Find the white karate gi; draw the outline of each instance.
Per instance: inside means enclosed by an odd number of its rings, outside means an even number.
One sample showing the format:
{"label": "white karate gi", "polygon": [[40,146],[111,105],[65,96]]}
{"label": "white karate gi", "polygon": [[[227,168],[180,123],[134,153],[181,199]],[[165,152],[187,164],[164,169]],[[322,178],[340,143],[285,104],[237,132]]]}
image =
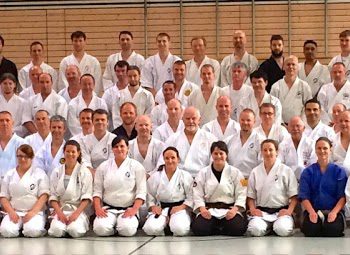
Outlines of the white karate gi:
{"label": "white karate gi", "polygon": [[302,80],[297,77],[294,82],[290,89],[283,78],[278,81],[272,85],[270,94],[276,97],[280,100],[282,107],[282,122],[288,123],[291,118],[295,116],[300,116],[303,114],[303,110],[305,102],[312,98],[312,95],[310,87],[307,82]]}
{"label": "white karate gi", "polygon": [[240,90],[233,90],[231,85],[229,86],[224,87],[222,90],[224,95],[228,96],[231,100],[232,107],[232,111],[231,118],[236,121],[240,120],[239,119],[238,110],[240,102],[241,99],[250,97],[250,98],[254,97],[254,93],[252,87],[246,84],[243,84]]}
{"label": "white karate gi", "polygon": [[202,126],[207,123],[217,118],[217,110],[216,112],[215,108],[217,101],[217,100],[222,94],[223,96],[223,91],[220,87],[216,86],[214,86],[214,87],[209,98],[207,102],[206,101],[203,96],[202,91],[200,90],[196,93],[191,93],[191,94],[188,99],[188,106],[193,106],[199,110],[201,114],[201,121],[200,125]]}
{"label": "white karate gi", "polygon": [[254,128],[254,131],[257,132],[260,137],[262,137],[263,140],[268,139],[272,139],[278,142],[279,144],[290,136],[290,135],[285,127],[280,124],[275,124],[277,123],[273,124],[267,137],[261,125],[257,126],[259,127]]}
{"label": "white karate gi", "polygon": [[59,149],[54,157],[53,156],[51,152],[52,139],[48,140],[49,139],[46,139],[43,145],[39,150],[35,156],[34,160],[33,161],[33,166],[37,167],[45,171],[48,176],[50,176],[53,170],[61,165],[60,161],[64,156],[63,148],[65,144],[65,141],[63,141]]}
{"label": "white karate gi", "polygon": [[29,100],[33,95],[34,97],[35,93],[32,86],[31,86],[29,87],[28,87],[22,90],[19,94],[20,97],[26,100]]}
{"label": "white karate gi", "polygon": [[[210,165],[200,170],[195,178],[193,189],[194,212],[198,215],[200,207],[206,206],[206,203],[214,203],[221,202],[227,204],[233,204],[242,208],[246,208],[246,196],[247,190],[246,186],[242,185],[244,178],[243,174],[236,168],[226,163],[222,172],[220,181],[219,183],[212,170],[212,166]],[[210,208],[209,211],[213,216],[220,219],[225,217],[229,209]]]}
{"label": "white karate gi", "polygon": [[82,133],[84,132],[80,132],[80,133],[76,135],[71,137],[69,140],[73,140],[79,143],[82,148],[83,138],[84,137],[86,136]]}
{"label": "white karate gi", "polygon": [[120,91],[116,85],[112,85],[114,86],[110,87],[106,90],[105,91],[102,97],[105,101],[108,109],[108,112],[112,113],[112,109],[115,102],[119,100],[120,96]]}
{"label": "white karate gi", "polygon": [[40,133],[35,133],[33,134],[28,136],[23,139],[25,139],[25,143],[29,145],[33,148],[34,154],[36,155],[37,153],[44,144],[46,142],[51,143],[52,139],[52,136],[50,132],[47,137],[46,137],[44,141],[43,138],[38,134]]}
{"label": "white karate gi", "polygon": [[159,104],[154,107],[151,112],[150,115],[152,122],[152,129],[154,130],[165,122],[167,121],[168,117],[167,109],[167,105],[164,103],[160,104]]}
{"label": "white karate gi", "polygon": [[[198,85],[189,81],[185,80],[181,87],[179,92],[176,92],[175,97],[177,99],[182,103],[180,104],[184,107],[187,107],[188,105],[188,100],[189,96],[193,93],[200,93],[199,89],[200,89]],[[159,104],[165,103],[164,95],[162,89],[160,89],[156,94],[155,98],[155,102],[156,102]]]}
{"label": "white karate gi", "polygon": [[[103,76],[103,87],[104,91],[111,87],[117,82],[117,78],[114,69],[115,64],[119,61],[123,59],[120,52],[117,53],[113,54],[108,57],[106,62],[105,69]],[[129,57],[126,61],[131,65],[138,66],[141,71],[142,68],[145,60],[143,56],[133,51]]]}
{"label": "white karate gi", "polygon": [[[31,86],[32,86],[32,83],[29,76],[30,69],[34,66],[32,62],[30,62],[30,63],[23,67],[18,73],[18,80],[22,88],[22,90]],[[54,68],[47,64],[43,62],[40,65],[41,70],[42,68],[43,73],[48,73],[51,75],[53,83],[53,87],[56,91],[56,87],[58,76],[57,72]]]}
{"label": "white karate gi", "polygon": [[81,73],[81,75],[89,73],[90,74],[95,78],[95,91],[98,96],[103,90],[102,83],[101,67],[99,61],[94,57],[86,53],[84,53],[84,55],[80,62],[76,59],[74,55],[72,54],[62,59],[59,70],[58,87],[57,91],[59,91],[66,87],[68,87],[68,83],[65,76],[65,72],[68,65],[74,65],[78,66]]}
{"label": "white karate gi", "polygon": [[317,139],[321,137],[326,137],[332,141],[334,139],[335,135],[334,129],[320,121],[313,130],[306,122],[305,125],[305,129],[303,133],[308,137],[314,141],[314,145],[315,144]]}
{"label": "white karate gi", "polygon": [[155,138],[165,143],[168,138],[175,133],[183,130],[184,128],[184,124],[182,120],[180,120],[176,131],[174,132],[172,128],[170,126],[167,120],[166,122],[165,122],[157,128],[155,130],[152,135]]}
{"label": "white karate gi", "polygon": [[305,62],[301,63],[299,63],[299,70],[298,74],[299,78],[305,81],[309,84],[312,93],[312,97],[314,97],[320,89],[322,85],[330,83],[331,81],[330,73],[327,67],[328,66],[322,65],[318,60],[308,75],[306,75],[305,70]]}
{"label": "white karate gi", "polygon": [[[59,95],[65,99],[68,105],[73,98],[71,98],[68,92],[68,87],[66,87],[64,88],[58,92],[58,96]],[[77,96],[81,95],[81,91],[80,91]]]}
{"label": "white karate gi", "polygon": [[[221,63],[221,86],[223,87],[228,86],[232,84],[232,68],[231,70],[232,64],[239,61],[235,58],[234,54],[232,54],[225,57],[224,58]],[[245,52],[240,62],[242,62],[246,64],[248,68],[248,75],[254,71],[257,70],[258,66],[258,61],[255,56],[252,55],[247,52]]]}
{"label": "white karate gi", "polygon": [[240,126],[239,123],[231,119],[229,121],[227,125],[224,134],[217,119],[215,119],[205,124],[202,128],[204,130],[214,135],[217,139],[222,141],[229,137],[230,136],[238,134],[240,130]]}
{"label": "white karate gi", "polygon": [[0,96],[0,111],[6,111],[10,112],[14,121],[14,132],[21,137],[23,137],[28,133],[27,129],[23,126],[21,125],[25,122],[23,122],[23,113],[25,110],[27,102],[26,100],[14,94],[11,98],[10,98],[8,102],[1,93]]}
{"label": "white karate gi", "polygon": [[[193,206],[192,195],[193,179],[191,175],[187,172],[178,168],[177,168],[170,180],[168,178],[164,169],[156,172],[147,180],[147,207],[149,208],[153,206],[161,206],[161,202],[166,203],[172,203],[184,201],[183,203],[191,209]],[[157,217],[152,213],[150,212],[146,221],[143,227],[144,232],[148,235],[164,235],[164,230],[168,221],[171,232],[176,236],[184,236],[189,234],[190,230],[191,218],[189,213],[186,209],[179,211],[174,214],[170,215],[169,207],[162,208],[162,213]],[[169,220],[167,219],[169,214]]]}
{"label": "white karate gi", "polygon": [[295,147],[291,137],[287,137],[279,146],[278,153],[278,157],[281,161],[284,164],[291,168],[294,172],[299,181],[303,169],[316,162],[317,159],[314,148],[314,141],[309,138],[303,134],[303,135],[297,149]]}
{"label": "white karate gi", "polygon": [[282,122],[282,106],[280,100],[274,96],[271,95],[265,91],[265,93],[262,101],[260,105],[258,105],[256,98],[253,92],[248,95],[239,99],[239,104],[237,112],[237,116],[239,117],[240,113],[246,108],[252,109],[254,111],[255,115],[255,127],[257,127],[261,124],[261,120],[259,115],[260,111],[260,108],[261,104],[266,103],[270,103],[275,106],[275,123],[277,124],[281,124]]}
{"label": "white karate gi", "polygon": [[332,118],[332,110],[333,106],[337,103],[341,103],[345,105],[347,107],[345,108],[350,108],[350,81],[348,80],[343,86],[338,93],[333,83],[326,84],[322,86],[320,90],[317,98],[321,104],[322,110],[327,113],[328,113],[328,122],[323,122],[327,125]]}
{"label": "white karate gi", "polygon": [[350,80],[350,55],[346,57],[342,57],[341,55],[336,55],[338,56],[333,57],[331,61],[329,62],[328,67],[329,71],[331,71],[333,66],[336,62],[340,62],[344,64],[345,65],[346,73],[346,75],[349,82]]}
{"label": "white karate gi", "polygon": [[345,149],[341,143],[341,132],[339,132],[334,136],[333,143],[333,153],[332,158],[335,164],[340,165],[340,166],[344,167],[348,177],[350,174],[350,152],[349,147]]}
{"label": "white karate gi", "polygon": [[[55,169],[54,169],[50,177],[50,190],[51,192],[49,201],[55,201],[59,202],[62,211],[66,216],[70,216],[80,205],[81,201],[86,200],[92,201],[93,183],[93,179],[90,170],[85,166],[77,163],[74,168],[66,188],[64,184],[65,174],[65,164]],[[58,220],[57,214],[54,218],[51,223],[48,233],[50,236],[61,237],[67,233],[74,238],[83,236],[89,229],[89,215],[87,207],[79,216],[76,220],[68,225]]]}
{"label": "white karate gi", "polygon": [[80,125],[79,116],[80,112],[85,108],[89,108],[93,110],[99,109],[103,109],[107,111],[108,112],[107,106],[104,100],[100,98],[95,95],[92,96],[92,99],[88,106],[83,98],[82,93],[75,98],[71,100],[68,106],[68,110],[67,125],[70,132],[73,136],[76,135],[82,131],[82,129]]}
{"label": "white karate gi", "polygon": [[158,53],[155,55],[151,56],[145,60],[144,66],[141,71],[141,83],[143,87],[154,88],[157,92],[161,89],[164,82],[168,80],[173,80],[173,74],[172,70],[174,62],[181,59],[177,56],[173,55],[169,53],[164,63],[161,60]]}
{"label": "white karate gi", "polygon": [[28,121],[33,121],[35,116],[36,112],[40,110],[44,110],[48,111],[50,116],[59,115],[60,115],[66,119],[67,119],[67,115],[68,107],[66,100],[62,97],[58,95],[55,91],[52,90],[51,94],[43,101],[43,99],[40,93],[36,95],[29,99],[27,105],[23,114],[23,123],[30,122]]}
{"label": "white karate gi", "polygon": [[82,138],[81,150],[82,148],[82,160],[85,165],[89,167],[91,167],[95,169],[103,162],[107,160],[107,159],[114,158],[114,155],[112,151],[112,142],[116,135],[107,131],[105,135],[101,140],[97,140],[97,139],[93,133],[86,136]]}
{"label": "white karate gi", "polygon": [[186,78],[187,80],[196,84],[199,86],[203,83],[200,77],[200,71],[204,64],[209,64],[214,67],[215,79],[215,85],[218,86],[220,85],[220,64],[217,60],[209,58],[210,57],[205,56],[205,57],[198,68],[197,64],[193,58],[185,62],[186,64]]}
{"label": "white karate gi", "polygon": [[[4,177],[2,183],[0,196],[8,199],[12,207],[20,217],[25,216],[27,212],[31,210],[41,195],[45,194],[49,195],[49,180],[44,171],[38,168],[32,167],[21,177],[18,174],[16,168],[9,170]],[[25,223],[22,222],[22,218],[20,218],[18,223],[13,223],[7,213],[1,223],[0,230],[2,236],[7,237],[18,237],[20,229],[23,229],[22,233],[28,237],[39,237],[46,234],[45,225],[46,218],[44,212],[45,208],[30,220]]]}
{"label": "white karate gi", "polygon": [[[289,199],[298,194],[298,185],[297,180],[292,169],[282,163],[277,159],[271,170],[267,173],[263,163],[253,169],[248,181],[248,188],[247,197],[255,200],[256,207],[279,208],[289,205]],[[269,225],[272,226],[275,233],[280,236],[290,236],[293,232],[294,222],[292,216],[285,215],[277,218],[278,213],[270,214],[263,212],[263,217],[255,216],[251,216],[248,225],[248,233],[254,236],[264,236],[267,232]]]}
{"label": "white karate gi", "polygon": [[1,178],[3,178],[6,173],[9,169],[15,168],[17,165],[16,156],[16,152],[19,146],[23,144],[25,144],[25,140],[14,133],[4,149],[1,145],[0,147],[0,170]]}
{"label": "white karate gi", "polygon": [[[111,206],[125,208],[133,206],[136,199],[146,200],[147,191],[145,170],[141,164],[135,160],[131,159],[127,157],[119,167],[116,164],[114,159],[110,159],[104,162],[97,168],[94,181],[94,188],[93,197],[98,197],[105,203]],[[114,209],[107,206],[104,208],[108,209],[107,218],[97,218],[94,220],[93,229],[98,236],[106,236],[113,235],[116,229],[119,235],[124,236],[132,236],[136,234],[139,222],[136,216],[125,218],[122,217],[125,210]]]}
{"label": "white karate gi", "polygon": [[251,134],[244,144],[242,145],[241,139],[240,137],[240,133],[229,137],[225,140],[226,144],[227,144],[229,153],[228,154],[227,160],[229,164],[237,168],[241,171],[245,178],[249,178],[248,177],[252,169],[258,165],[261,161],[259,154],[260,154],[260,145],[262,138],[253,130]]}
{"label": "white karate gi", "polygon": [[162,153],[165,148],[165,144],[157,139],[152,137],[149,143],[147,151],[145,158],[140,153],[137,141],[137,137],[129,142],[129,157],[136,160],[142,164],[145,169],[146,173],[150,174],[154,171],[157,166],[157,163]]}
{"label": "white karate gi", "polygon": [[[189,142],[183,130],[176,133],[172,135],[167,139],[165,144],[165,148],[172,146],[179,150],[180,158],[179,168],[183,169],[187,171],[194,177],[198,172],[201,169],[209,164],[211,160],[210,148],[213,142],[218,140],[211,134],[203,130],[198,129],[193,139],[191,145]],[[164,159],[161,157],[160,162]]]}
{"label": "white karate gi", "polygon": [[128,86],[124,89],[119,91],[119,100],[120,101],[116,100],[112,107],[112,111],[113,127],[114,129],[118,127],[122,124],[122,121],[120,115],[120,106],[125,102],[130,102],[134,103],[137,107],[137,115],[150,114],[152,110],[155,105],[154,98],[152,94],[152,93],[141,87],[139,87],[139,88],[133,97],[132,96],[130,92]]}

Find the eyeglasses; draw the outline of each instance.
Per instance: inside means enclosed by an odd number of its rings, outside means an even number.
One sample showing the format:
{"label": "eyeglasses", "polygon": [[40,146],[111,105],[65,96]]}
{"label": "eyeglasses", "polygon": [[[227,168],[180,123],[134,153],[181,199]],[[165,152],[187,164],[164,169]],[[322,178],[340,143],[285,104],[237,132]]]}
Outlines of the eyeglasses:
{"label": "eyeglasses", "polygon": [[16,158],[19,159],[28,159],[30,158],[26,155],[18,155],[20,154],[16,155]]}

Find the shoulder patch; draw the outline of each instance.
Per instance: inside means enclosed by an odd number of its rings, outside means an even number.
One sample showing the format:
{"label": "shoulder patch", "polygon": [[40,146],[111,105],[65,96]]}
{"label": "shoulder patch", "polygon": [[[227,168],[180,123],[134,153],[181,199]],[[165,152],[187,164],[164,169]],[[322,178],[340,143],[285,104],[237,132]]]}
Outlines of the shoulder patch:
{"label": "shoulder patch", "polygon": [[245,187],[248,186],[248,179],[241,179],[240,181],[241,185]]}

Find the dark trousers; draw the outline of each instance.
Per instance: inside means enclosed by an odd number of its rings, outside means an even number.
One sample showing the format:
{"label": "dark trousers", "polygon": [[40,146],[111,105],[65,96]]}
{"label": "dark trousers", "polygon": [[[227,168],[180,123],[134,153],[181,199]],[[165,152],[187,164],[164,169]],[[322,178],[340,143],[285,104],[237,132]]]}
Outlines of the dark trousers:
{"label": "dark trousers", "polygon": [[318,215],[317,223],[312,223],[309,218],[309,214],[306,210],[304,213],[304,220],[301,227],[301,230],[304,235],[308,237],[340,237],[344,235],[343,230],[344,232],[344,218],[342,212],[338,213],[337,217],[336,217],[335,221],[331,222],[331,223],[327,221],[328,214],[324,213],[325,217],[324,221],[323,223],[319,216]]}
{"label": "dark trousers", "polygon": [[195,235],[200,236],[220,235],[237,236],[243,236],[247,229],[247,221],[246,216],[242,217],[242,216],[238,214],[230,220],[226,220],[225,218],[221,219],[216,219],[218,218],[213,217],[209,220],[204,218],[200,214],[192,221],[192,230]]}

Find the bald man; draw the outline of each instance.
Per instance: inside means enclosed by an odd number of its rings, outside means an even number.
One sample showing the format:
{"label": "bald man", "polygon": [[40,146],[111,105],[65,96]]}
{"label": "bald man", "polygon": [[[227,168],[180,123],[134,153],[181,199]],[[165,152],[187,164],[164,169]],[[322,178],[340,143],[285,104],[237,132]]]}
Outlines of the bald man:
{"label": "bald man", "polygon": [[298,78],[298,57],[291,55],[284,60],[284,64],[285,76],[274,84],[272,86],[270,95],[277,97],[280,101],[282,106],[282,122],[287,123],[294,116],[301,116],[303,112],[303,107],[306,102],[307,101],[312,98],[311,88],[308,83]]}
{"label": "bald man", "polygon": [[314,147],[314,141],[307,137],[304,133],[305,125],[300,116],[294,116],[289,120],[287,129],[290,134],[290,137],[288,137],[279,145],[278,154],[279,159],[285,164],[294,170],[297,178],[299,181],[302,170],[308,166],[316,162],[317,159],[315,154]]}
{"label": "bald man", "polygon": [[232,111],[232,106],[230,98],[227,96],[221,96],[217,99],[216,104],[217,118],[209,122],[202,127],[205,131],[209,132],[215,136],[218,140],[223,140],[232,135],[238,134],[240,129],[239,123],[235,121],[230,118]]}
{"label": "bald man", "polygon": [[258,61],[255,56],[247,53],[246,48],[247,41],[246,34],[241,30],[235,30],[233,36],[233,43],[234,49],[233,53],[227,56],[222,60],[221,65],[221,86],[229,86],[232,82],[232,75],[231,68],[232,64],[238,61],[245,63],[248,68],[248,75],[254,71],[258,68]]}
{"label": "bald man", "polygon": [[29,78],[31,82],[31,86],[28,87],[23,89],[20,93],[19,96],[27,100],[31,97],[41,92],[41,87],[39,83],[39,77],[42,72],[43,74],[43,70],[38,66],[32,66],[29,70]]}
{"label": "bald man", "polygon": [[146,115],[141,115],[136,118],[135,128],[137,132],[137,137],[129,142],[129,156],[134,159],[138,161],[143,165],[145,169],[147,174],[150,175],[156,169],[157,163],[163,151],[164,147],[164,143],[155,138],[153,138],[151,133],[152,129],[152,123],[150,117]]}
{"label": "bald man", "polygon": [[346,111],[341,112],[339,118],[340,116],[340,132],[337,133],[333,140],[334,144],[333,147],[333,158],[334,162],[342,166],[346,169],[347,175],[349,175],[350,171],[350,150],[348,149],[350,144],[350,111],[348,110],[344,110]]}
{"label": "bald man", "polygon": [[65,71],[65,76],[68,83],[68,87],[66,87],[59,91],[58,94],[64,98],[66,100],[67,104],[69,104],[71,100],[78,96],[79,95],[81,91],[80,80],[81,73],[77,65],[68,65],[66,70]]}
{"label": "bald man", "polygon": [[166,147],[170,146],[174,146],[179,150],[180,156],[180,160],[179,167],[187,171],[194,177],[195,177],[200,169],[210,164],[210,147],[213,142],[217,140],[213,135],[199,128],[200,118],[201,118],[200,113],[195,107],[189,107],[184,110],[183,119],[184,124],[185,128],[183,130],[176,133],[170,136],[166,142]]}

